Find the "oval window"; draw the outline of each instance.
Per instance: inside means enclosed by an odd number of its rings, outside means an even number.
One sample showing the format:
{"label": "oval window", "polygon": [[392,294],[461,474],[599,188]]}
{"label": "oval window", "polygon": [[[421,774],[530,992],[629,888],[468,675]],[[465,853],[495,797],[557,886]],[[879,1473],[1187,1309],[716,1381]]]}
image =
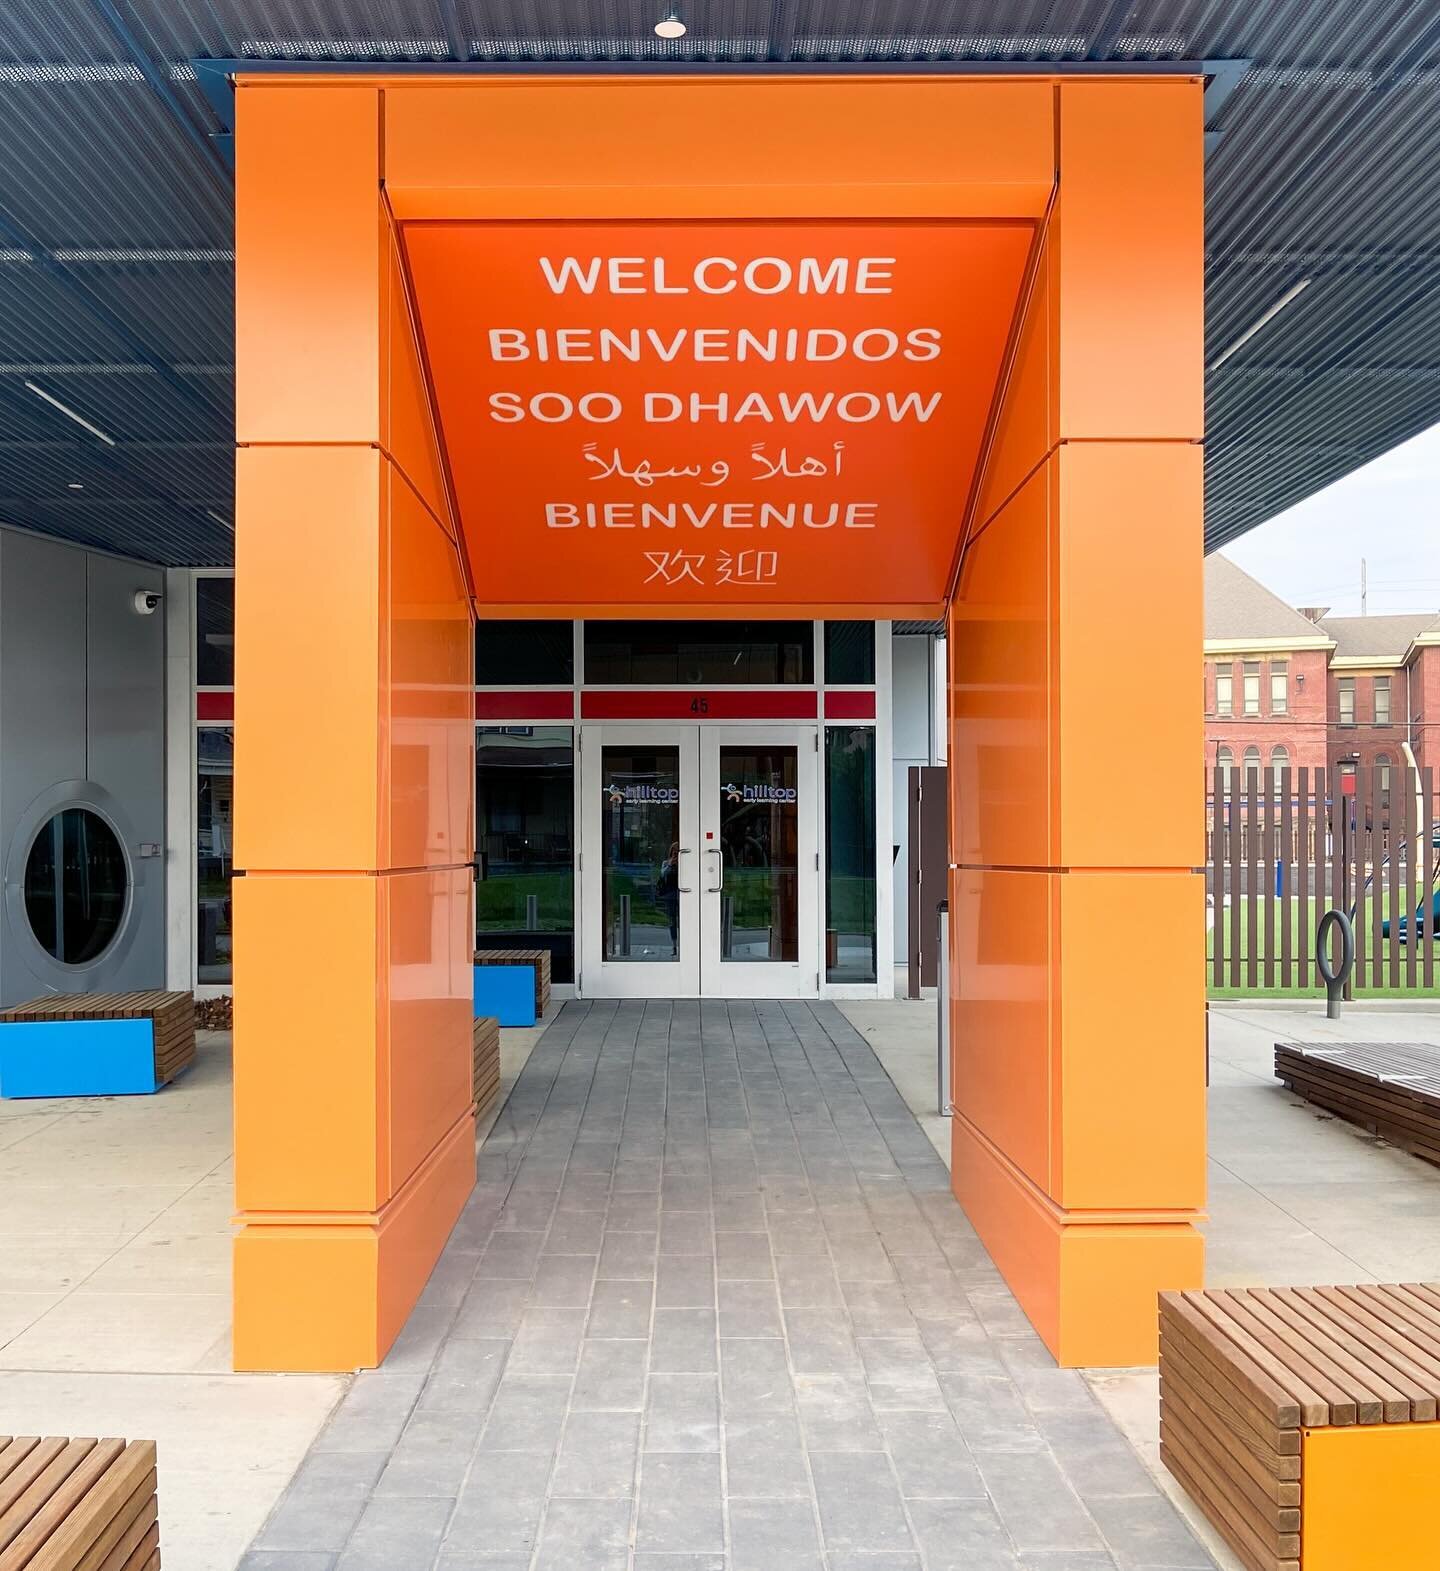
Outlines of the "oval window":
{"label": "oval window", "polygon": [[115,832],[103,818],[88,808],[69,807],[55,814],[39,831],[30,849],[25,871],[24,896],[27,919],[38,942],[57,962],[82,966],[98,958],[113,942],[123,921],[129,881],[125,856]]}

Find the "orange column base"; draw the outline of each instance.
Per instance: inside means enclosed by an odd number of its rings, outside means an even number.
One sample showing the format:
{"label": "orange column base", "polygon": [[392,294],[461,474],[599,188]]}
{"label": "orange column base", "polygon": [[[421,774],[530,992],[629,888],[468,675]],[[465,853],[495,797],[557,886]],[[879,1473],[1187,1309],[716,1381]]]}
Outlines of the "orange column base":
{"label": "orange column base", "polygon": [[1158,1291],[1202,1288],[1204,1239],[1195,1226],[1199,1213],[1068,1212],[1041,1191],[958,1112],[952,1119],[952,1189],[1037,1332],[1063,1367],[1126,1367],[1156,1364],[1158,1357]]}
{"label": "orange column base", "polygon": [[380,1211],[372,1213],[241,1213],[234,1248],[234,1368],[238,1371],[289,1372],[348,1371],[380,1365],[424,1287],[475,1182],[476,1145],[474,1113],[467,1111],[405,1185]]}

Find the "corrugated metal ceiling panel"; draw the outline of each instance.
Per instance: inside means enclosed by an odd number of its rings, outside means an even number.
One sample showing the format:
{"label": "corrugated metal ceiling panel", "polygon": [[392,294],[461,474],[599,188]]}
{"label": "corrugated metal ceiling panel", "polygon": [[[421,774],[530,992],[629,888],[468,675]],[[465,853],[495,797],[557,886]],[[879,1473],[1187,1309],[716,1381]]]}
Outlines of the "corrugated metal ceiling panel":
{"label": "corrugated metal ceiling panel", "polygon": [[[208,513],[229,517],[232,242],[230,193],[209,138],[220,126],[195,84],[192,57],[288,60],[833,61],[1242,59],[1253,62],[1211,128],[1224,133],[1209,156],[1208,309],[1209,381],[1207,541],[1217,545],[1440,418],[1440,9],[1406,0],[712,0],[680,0],[691,31],[678,45],[655,39],[656,0],[113,0],[9,0],[0,12],[0,502],[23,502],[35,526],[76,537],[169,562],[223,563],[230,538]],[[126,478],[79,498],[67,488],[95,440],[22,387],[27,375],[121,440],[109,459]],[[1310,284],[1243,348],[1225,353],[1259,317],[1304,278]],[[134,491],[147,486],[155,507],[149,516]]]}

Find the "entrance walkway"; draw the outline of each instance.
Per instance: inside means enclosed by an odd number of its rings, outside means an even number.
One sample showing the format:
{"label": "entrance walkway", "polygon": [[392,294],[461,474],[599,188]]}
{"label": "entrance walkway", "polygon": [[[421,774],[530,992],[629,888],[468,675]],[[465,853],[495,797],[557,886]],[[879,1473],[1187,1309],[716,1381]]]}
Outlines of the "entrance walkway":
{"label": "entrance walkway", "polygon": [[832,1004],[567,1003],[537,1044],[480,1155],[478,1185],[414,1316],[383,1370],[358,1377],[246,1559],[243,1571],[889,1571],[1142,1571],[1213,1566],[1077,1372],[1055,1369],[950,1195],[945,1167],[865,1041]]}

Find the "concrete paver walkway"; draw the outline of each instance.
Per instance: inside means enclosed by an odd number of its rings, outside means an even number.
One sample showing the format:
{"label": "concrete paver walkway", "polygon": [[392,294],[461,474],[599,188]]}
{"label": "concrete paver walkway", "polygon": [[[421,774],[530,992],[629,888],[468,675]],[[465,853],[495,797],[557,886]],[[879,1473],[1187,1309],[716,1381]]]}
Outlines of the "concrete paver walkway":
{"label": "concrete paver walkway", "polygon": [[537,1044],[480,1155],[479,1183],[411,1322],[382,1370],[358,1377],[243,1563],[243,1571],[1040,1571],[1213,1567],[1078,1373],[1055,1369],[952,1198],[944,1166],[865,1041],[832,1004],[567,1003]]}

